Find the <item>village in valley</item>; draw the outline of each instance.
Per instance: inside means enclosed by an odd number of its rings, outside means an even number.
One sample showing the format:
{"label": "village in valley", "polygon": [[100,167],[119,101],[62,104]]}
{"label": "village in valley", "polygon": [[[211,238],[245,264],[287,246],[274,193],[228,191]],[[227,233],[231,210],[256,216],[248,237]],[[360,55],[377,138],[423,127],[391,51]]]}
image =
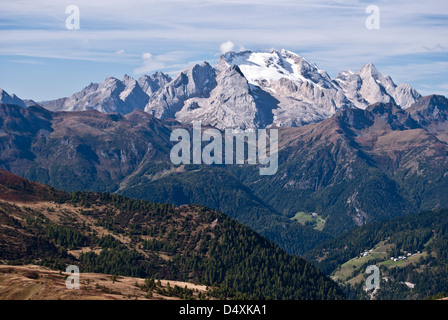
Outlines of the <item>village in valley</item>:
{"label": "village in valley", "polygon": [[[417,251],[413,252],[404,250],[399,251],[395,250],[395,245],[386,240],[379,243],[372,248],[361,251],[357,256],[347,261],[341,265],[331,274],[331,278],[338,283],[345,283],[355,285],[355,284],[364,282],[366,278],[365,270],[368,265],[374,265],[388,269],[391,268],[401,268],[413,263],[418,262],[421,257],[427,254],[426,252]],[[415,284],[407,282],[403,282],[403,284],[412,289],[414,288]],[[391,281],[390,277],[382,274],[381,278],[385,281]]]}
{"label": "village in valley", "polygon": [[[403,254],[396,257],[390,257],[390,260],[396,262],[406,260],[411,257],[415,255],[420,254],[420,251],[416,251],[414,254],[406,251],[404,251]],[[373,249],[370,249],[370,250],[362,252],[359,255],[360,258],[369,256]]]}

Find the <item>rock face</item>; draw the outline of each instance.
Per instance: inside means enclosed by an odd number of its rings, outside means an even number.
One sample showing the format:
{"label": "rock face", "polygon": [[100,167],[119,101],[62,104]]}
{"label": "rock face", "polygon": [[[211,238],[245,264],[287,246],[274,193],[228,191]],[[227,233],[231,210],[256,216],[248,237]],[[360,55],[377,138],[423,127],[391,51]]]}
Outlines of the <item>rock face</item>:
{"label": "rock face", "polygon": [[91,84],[71,97],[39,103],[51,111],[77,111],[93,109],[105,113],[129,114],[135,109],[144,110],[159,119],[173,118],[184,124],[189,124],[194,120],[200,120],[205,125],[212,125],[220,129],[231,128],[262,128],[274,126],[285,127],[297,127],[327,119],[339,111],[349,108],[365,109],[369,105],[377,103],[394,103],[404,109],[408,108],[422,96],[408,84],[396,85],[389,76],[383,76],[371,63],[361,67],[358,73],[351,71],[343,71],[334,79],[316,65],[295,53],[283,49],[269,52],[230,52],[222,55],[217,64],[213,66],[206,62],[188,67],[181,72],[173,79],[159,71],[151,76],[144,75],[137,81],[127,75],[121,80],[110,77],[100,84]]}
{"label": "rock face", "polygon": [[149,96],[163,87],[172,80],[170,76],[162,73],[163,72],[156,72],[156,73],[150,76],[146,75],[141,76],[138,81],[137,81],[142,90]]}
{"label": "rock face", "polygon": [[175,115],[178,120],[185,123],[190,123],[195,120],[199,120],[206,124],[214,126],[222,129],[237,126],[241,128],[252,128],[266,125],[261,120],[262,116],[260,114],[248,83],[238,66],[235,65],[222,69],[215,78],[211,82],[216,84],[213,90],[209,93],[207,97],[196,97],[188,99],[184,102],[183,107]]}
{"label": "rock face", "polygon": [[148,105],[147,104],[144,110],[158,118],[164,119],[169,118],[174,118],[176,113],[182,109],[187,101],[192,98],[209,98],[212,90],[216,85],[216,74],[215,69],[205,62],[200,65],[195,65],[182,71],[177,77],[150,97]]}

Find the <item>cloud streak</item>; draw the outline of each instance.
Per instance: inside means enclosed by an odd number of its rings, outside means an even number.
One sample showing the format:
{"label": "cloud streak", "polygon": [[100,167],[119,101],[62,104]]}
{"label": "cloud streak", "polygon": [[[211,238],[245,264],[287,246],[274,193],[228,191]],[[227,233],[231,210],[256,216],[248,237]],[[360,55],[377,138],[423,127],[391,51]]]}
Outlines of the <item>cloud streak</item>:
{"label": "cloud streak", "polygon": [[[408,66],[412,64],[426,66],[434,71],[448,52],[448,7],[444,0],[412,1],[399,0],[395,1],[378,0],[374,2],[381,10],[381,30],[366,30],[366,6],[373,3],[360,0],[339,1],[321,0],[202,0],[182,1],[178,0],[156,1],[96,1],[78,0],[74,3],[54,0],[33,1],[23,0],[4,4],[0,13],[0,55],[35,58],[65,59],[72,62],[83,61],[123,64],[136,73],[145,73],[163,69],[173,73],[176,68],[182,68],[192,61],[208,60],[212,63],[216,60],[216,55],[234,49],[236,44],[252,50],[261,50],[271,48],[285,48],[296,52],[315,62],[333,74],[345,69],[356,69],[363,64],[372,62],[385,68],[393,77],[406,78],[401,76],[403,70],[409,73],[408,79],[422,78],[422,74]],[[81,30],[66,30],[65,25],[65,7],[70,4],[75,4],[80,8]],[[442,76],[441,72],[425,79],[435,87]],[[414,61],[404,63],[398,58],[407,56]],[[143,52],[152,54],[144,59]],[[86,84],[90,81],[86,70]],[[417,83],[423,84],[425,78]]]}
{"label": "cloud streak", "polygon": [[148,52],[142,53],[142,65],[134,70],[134,74],[144,74],[152,73],[156,71],[163,71],[167,73],[172,73],[187,66],[187,64],[182,64],[178,62],[189,56],[189,52],[176,51],[154,56]]}

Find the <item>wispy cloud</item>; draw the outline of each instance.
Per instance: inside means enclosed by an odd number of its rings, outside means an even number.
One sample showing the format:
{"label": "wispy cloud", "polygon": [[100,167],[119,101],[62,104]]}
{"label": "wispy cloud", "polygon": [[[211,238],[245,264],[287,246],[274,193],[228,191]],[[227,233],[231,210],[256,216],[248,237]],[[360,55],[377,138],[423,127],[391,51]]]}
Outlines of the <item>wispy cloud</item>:
{"label": "wispy cloud", "polygon": [[179,70],[184,68],[193,63],[197,63],[199,61],[190,61],[186,63],[178,63],[191,57],[191,53],[186,51],[174,51],[158,55],[154,55],[148,52],[143,53],[141,57],[142,63],[140,67],[134,69],[134,74],[141,74],[145,73],[148,74],[152,73],[156,71],[163,71],[170,74],[176,73]]}
{"label": "wispy cloud", "polygon": [[[417,70],[409,67],[410,62],[403,63],[397,57],[415,57],[414,65],[431,65],[430,70],[436,70],[437,64],[444,61],[448,52],[448,6],[445,0],[411,1],[399,0],[394,1],[378,0],[374,1],[354,0],[203,0],[183,1],[179,0],[147,1],[129,0],[125,1],[87,0],[66,1],[48,0],[37,1],[23,0],[5,3],[0,12],[0,56],[24,56],[30,59],[39,58],[66,59],[70,63],[85,61],[125,65],[136,73],[143,73],[164,70],[171,72],[184,67],[191,61],[216,60],[216,55],[242,46],[254,50],[269,48],[286,48],[303,55],[331,73],[346,69],[356,69],[364,63],[372,62],[382,65],[392,77],[406,78],[401,73],[409,72],[407,79],[423,77]],[[81,30],[67,30],[65,26],[65,7],[74,3],[80,8]],[[365,7],[373,3],[380,8],[381,30],[367,30],[365,26]],[[440,77],[427,75],[426,81],[433,82]],[[85,70],[85,77],[88,84],[89,70]]]}
{"label": "wispy cloud", "polygon": [[45,64],[41,61],[33,59],[12,59],[8,62],[21,64],[36,65],[43,65]]}

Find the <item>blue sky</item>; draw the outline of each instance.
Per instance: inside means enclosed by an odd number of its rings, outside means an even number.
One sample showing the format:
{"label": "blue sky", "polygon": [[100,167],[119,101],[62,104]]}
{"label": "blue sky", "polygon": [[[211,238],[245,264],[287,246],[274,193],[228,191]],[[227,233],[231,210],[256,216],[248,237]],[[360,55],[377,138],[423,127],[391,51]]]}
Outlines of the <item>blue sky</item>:
{"label": "blue sky", "polygon": [[[435,93],[448,95],[448,4],[446,0],[408,1],[386,1],[268,0],[254,1],[250,0],[164,1],[81,0],[7,1],[1,0],[0,23],[0,88],[23,99],[48,100],[71,95],[92,82],[101,82],[108,76],[121,78],[126,74],[136,77],[161,71],[174,75],[185,66],[204,61],[215,65],[222,51],[286,49],[293,51],[315,63],[334,77],[342,70],[358,71],[363,64],[374,63],[383,75],[390,75],[396,83],[408,82],[424,95]],[[368,30],[364,23],[369,15],[365,12],[368,5],[376,5],[380,10],[380,30]],[[71,4],[80,8],[80,30],[66,29],[66,8]]]}

